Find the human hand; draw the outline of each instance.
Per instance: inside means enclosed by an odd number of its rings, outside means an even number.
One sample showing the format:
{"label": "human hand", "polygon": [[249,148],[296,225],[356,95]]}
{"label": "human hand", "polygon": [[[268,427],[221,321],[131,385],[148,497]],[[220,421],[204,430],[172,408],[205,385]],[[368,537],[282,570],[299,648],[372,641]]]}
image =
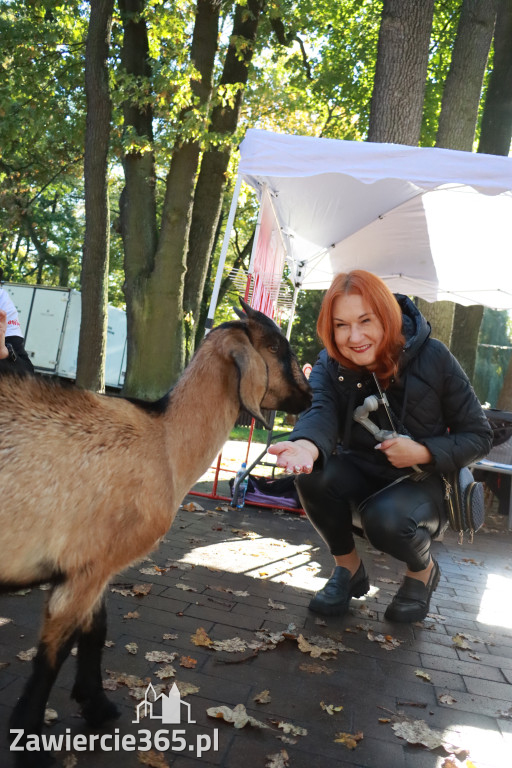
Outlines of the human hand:
{"label": "human hand", "polygon": [[432,459],[432,455],[426,446],[406,437],[389,438],[376,445],[375,449],[380,450],[385,453],[386,457],[394,467],[399,468],[411,467],[414,465],[429,463]]}
{"label": "human hand", "polygon": [[318,458],[319,452],[316,446],[308,440],[299,440],[295,441],[285,441],[274,444],[269,447],[268,452],[277,457],[276,465],[285,469],[287,472],[297,474],[302,473],[310,473],[313,467],[314,461]]}

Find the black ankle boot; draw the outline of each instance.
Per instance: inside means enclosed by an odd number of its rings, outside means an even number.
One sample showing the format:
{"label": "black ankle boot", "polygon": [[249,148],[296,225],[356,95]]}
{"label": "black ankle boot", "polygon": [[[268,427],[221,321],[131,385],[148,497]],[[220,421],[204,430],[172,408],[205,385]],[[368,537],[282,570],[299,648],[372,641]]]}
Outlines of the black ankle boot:
{"label": "black ankle boot", "polygon": [[406,623],[420,621],[426,617],[429,610],[430,600],[433,592],[436,588],[440,579],[440,570],[436,561],[432,557],[433,561],[433,567],[427,585],[423,584],[420,580],[405,576],[402,584],[385,612],[385,619],[390,621]]}
{"label": "black ankle boot", "polygon": [[343,615],[348,609],[351,597],[361,597],[369,591],[370,586],[368,576],[362,562],[352,578],[349,570],[341,566],[336,566],[331,576],[323,588],[314,596],[309,605],[309,609],[315,612],[326,615]]}

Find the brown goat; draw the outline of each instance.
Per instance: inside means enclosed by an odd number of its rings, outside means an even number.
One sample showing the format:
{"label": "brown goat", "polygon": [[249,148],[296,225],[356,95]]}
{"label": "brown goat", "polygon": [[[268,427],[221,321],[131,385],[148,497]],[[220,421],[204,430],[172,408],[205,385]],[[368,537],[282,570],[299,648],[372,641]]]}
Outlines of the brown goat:
{"label": "brown goat", "polygon": [[[238,312],[242,320],[222,324],[208,335],[170,395],[151,405],[64,387],[32,377],[0,376],[0,472],[2,479],[2,499],[0,507],[0,584],[8,588],[41,582],[52,583],[33,672],[11,718],[10,729],[23,729],[25,735],[40,733],[47,698],[60,667],[74,643],[78,639],[77,678],[72,692],[89,724],[96,726],[118,714],[103,692],[100,665],[106,630],[104,592],[111,577],[155,548],[168,529],[183,498],[219,452],[242,406],[262,421],[261,407],[297,413],[310,405],[310,388],[288,343],[274,323],[242,302],[246,314]],[[42,753],[19,752],[18,766],[40,766],[46,764]]]}

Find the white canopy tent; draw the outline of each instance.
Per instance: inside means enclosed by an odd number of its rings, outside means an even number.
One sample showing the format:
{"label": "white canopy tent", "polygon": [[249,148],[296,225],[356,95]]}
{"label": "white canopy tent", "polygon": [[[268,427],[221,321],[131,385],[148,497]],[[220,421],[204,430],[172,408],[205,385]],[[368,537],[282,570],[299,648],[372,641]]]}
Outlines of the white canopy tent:
{"label": "white canopy tent", "polygon": [[218,290],[242,179],[254,188],[260,200],[269,199],[296,287],[306,289],[326,289],[336,273],[356,268],[368,269],[382,277],[393,291],[421,297],[429,301],[448,299],[465,305],[478,304],[499,309],[512,309],[512,158],[443,149],[314,138],[249,129],[241,145],[238,176],[210,309],[210,324],[213,318]]}

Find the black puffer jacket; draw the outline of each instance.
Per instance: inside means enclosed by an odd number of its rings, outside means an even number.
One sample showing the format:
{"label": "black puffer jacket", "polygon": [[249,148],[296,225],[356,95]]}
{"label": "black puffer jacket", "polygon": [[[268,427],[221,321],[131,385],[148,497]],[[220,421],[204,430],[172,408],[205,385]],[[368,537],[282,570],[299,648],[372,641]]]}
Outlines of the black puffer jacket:
{"label": "black puffer jacket", "polygon": [[[430,337],[430,326],[412,302],[398,293],[397,298],[402,310],[404,335],[407,340],[402,352],[399,375],[389,386],[386,392],[398,431],[409,435],[429,449],[433,457],[432,463],[421,467],[427,471],[442,473],[462,467],[488,454],[491,448],[492,434],[489,424],[467,377],[460,365],[443,343]],[[376,443],[373,434],[352,419],[354,410],[369,394],[378,394],[373,377],[368,371],[357,372],[343,367],[322,350],[309,378],[314,394],[313,404],[299,419],[289,439],[306,439],[316,444],[321,453],[317,463],[322,463],[340,444],[362,468],[385,479],[392,480],[408,471],[394,468],[381,451],[374,450]],[[370,417],[381,429],[392,429],[384,409],[381,405]]]}

